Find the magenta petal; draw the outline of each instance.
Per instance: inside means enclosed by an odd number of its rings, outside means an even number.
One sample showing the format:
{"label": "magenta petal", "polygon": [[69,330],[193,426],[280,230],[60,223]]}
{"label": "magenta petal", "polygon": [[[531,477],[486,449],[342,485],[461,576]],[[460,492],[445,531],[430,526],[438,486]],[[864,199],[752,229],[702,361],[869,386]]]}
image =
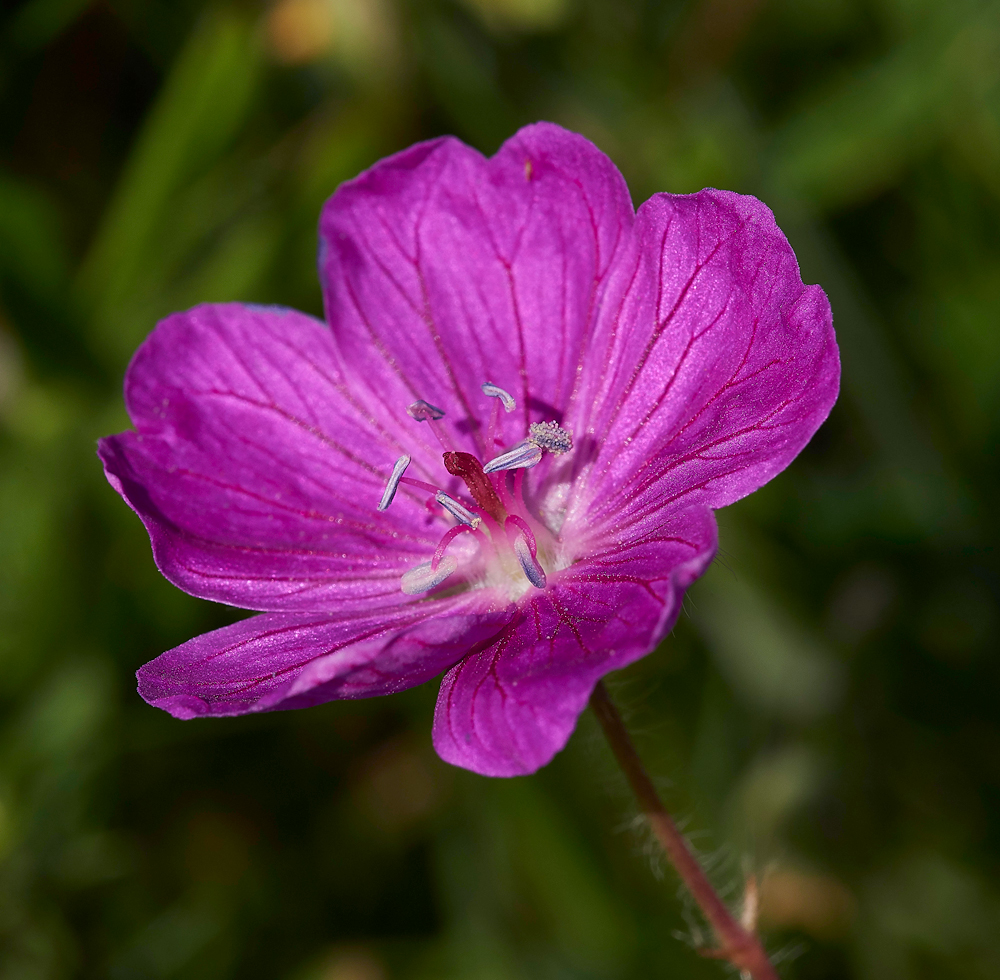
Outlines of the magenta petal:
{"label": "magenta petal", "polygon": [[521,130],[490,160],[452,138],[421,144],[387,159],[339,189],[325,207],[321,220],[321,273],[325,284],[327,312],[342,359],[356,372],[366,405],[378,415],[420,397],[432,402],[473,433],[466,448],[474,451],[485,400],[479,385],[489,380],[510,392],[519,403],[509,425],[524,433],[528,419],[557,417],[570,400],[586,338],[592,330],[609,270],[628,241],[634,214],[624,181],[610,160],[586,139],[544,122]]}
{"label": "magenta petal", "polygon": [[715,517],[705,508],[666,514],[610,551],[587,558],[560,573],[545,592],[535,594],[497,641],[482,643],[448,672],[442,683],[435,714],[434,745],[442,759],[484,775],[511,776],[531,773],[547,763],[566,743],[599,678],[647,654],[665,636],[677,618],[685,589],[704,571],[716,551]]}
{"label": "magenta petal", "polygon": [[496,634],[511,614],[489,610],[481,595],[412,604],[399,608],[371,608],[362,614],[332,618],[302,613],[291,614],[265,613],[198,637],[164,653],[138,670],[139,692],[147,702],[183,719],[206,715],[222,716],[310,706],[335,699],[358,698],[394,693],[424,682],[456,662],[469,647]]}
{"label": "magenta petal", "polygon": [[590,524],[633,519],[676,501],[722,507],[757,489],[788,465],[828,415],[839,389],[839,361],[828,300],[819,286],[803,287],[795,257],[768,208],[754,198],[708,189],[689,196],[658,194],[638,210],[631,256],[623,256],[602,324],[603,355],[592,357],[572,422],[579,430],[594,433],[596,462],[586,484],[587,520]]}
{"label": "magenta petal", "polygon": [[426,559],[440,536],[426,527],[426,512],[419,506],[397,506],[383,515],[375,511],[393,461],[404,449],[394,435],[355,406],[336,366],[329,332],[322,323],[294,311],[229,304],[203,306],[165,319],[137,352],[126,376],[126,401],[137,430],[101,440],[99,451],[109,480],[147,525],[158,567],[169,580],[191,594],[253,609],[290,611],[356,607],[369,600],[405,602],[398,583],[402,572]]}

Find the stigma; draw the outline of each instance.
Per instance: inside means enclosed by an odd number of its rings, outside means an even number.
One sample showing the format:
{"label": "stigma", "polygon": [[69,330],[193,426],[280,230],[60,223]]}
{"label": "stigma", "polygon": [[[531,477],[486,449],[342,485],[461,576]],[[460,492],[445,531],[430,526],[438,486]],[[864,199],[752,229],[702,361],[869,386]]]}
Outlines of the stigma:
{"label": "stigma", "polygon": [[[376,510],[383,512],[393,503],[402,485],[428,493],[427,505],[433,510],[438,507],[454,522],[445,532],[429,560],[406,571],[400,581],[400,589],[407,595],[423,595],[440,587],[453,577],[458,587],[472,588],[486,586],[503,588],[512,601],[527,590],[544,590],[555,564],[556,539],[543,520],[531,510],[524,495],[524,472],[540,464],[545,454],[562,455],[573,451],[573,435],[556,421],[531,422],[521,438],[496,454],[496,443],[502,444],[504,417],[516,411],[517,403],[511,394],[491,381],[480,385],[484,395],[493,400],[485,435],[477,441],[487,449],[487,463],[472,453],[452,448],[444,410],[420,398],[405,409],[412,420],[429,424],[443,449],[442,462],[447,475],[459,478],[471,501],[462,500],[438,486],[406,476],[412,457],[403,454],[395,462]],[[473,537],[460,552],[462,560],[446,552],[456,539]]]}

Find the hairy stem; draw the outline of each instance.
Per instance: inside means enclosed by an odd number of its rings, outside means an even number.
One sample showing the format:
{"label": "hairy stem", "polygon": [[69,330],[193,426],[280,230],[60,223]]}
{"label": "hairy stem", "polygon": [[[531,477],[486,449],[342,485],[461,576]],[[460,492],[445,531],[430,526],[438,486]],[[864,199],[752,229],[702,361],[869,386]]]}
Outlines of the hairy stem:
{"label": "hairy stem", "polygon": [[619,764],[627,777],[641,809],[674,867],[714,931],[718,947],[707,954],[726,960],[739,969],[745,980],[778,980],[777,974],[752,927],[746,928],[734,917],[716,892],[688,844],[664,806],[637,753],[620,715],[610,698],[602,682],[598,682],[589,702],[602,727]]}

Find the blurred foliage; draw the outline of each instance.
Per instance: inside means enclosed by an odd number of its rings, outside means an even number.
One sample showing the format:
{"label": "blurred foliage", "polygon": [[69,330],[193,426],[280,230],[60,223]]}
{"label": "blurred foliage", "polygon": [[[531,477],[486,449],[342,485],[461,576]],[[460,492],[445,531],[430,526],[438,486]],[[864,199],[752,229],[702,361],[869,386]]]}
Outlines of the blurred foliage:
{"label": "blurred foliage", "polygon": [[314,256],[318,209],[339,182],[412,141],[451,131],[489,153],[520,124],[546,117],[589,135],[619,163],[636,197],[715,185],[758,194],[774,207],[810,281],[830,291],[844,360],[844,393],[828,424],[787,474],[721,515],[722,551],[663,648],[613,680],[642,750],[722,891],[734,898],[748,869],[764,876],[762,921],[785,976],[799,980],[984,980],[1000,974],[1000,755],[997,521],[1000,419],[1000,4],[986,0],[313,0],[204,4],[184,0],[35,0],[3,4],[0,29],[0,980],[266,978],[317,980],[720,977],[723,968],[691,952],[704,932],[651,847],[591,718],[585,715],[568,749],[535,778],[491,782],[445,766],[429,748],[434,685],[388,699],[214,723],[177,723],[136,697],[131,672],[148,658],[236,614],[180,594],[157,575],[141,525],[103,481],[93,450],[95,437],[127,427],[119,387],[128,357],[160,315],[209,299],[278,302],[320,313]]}

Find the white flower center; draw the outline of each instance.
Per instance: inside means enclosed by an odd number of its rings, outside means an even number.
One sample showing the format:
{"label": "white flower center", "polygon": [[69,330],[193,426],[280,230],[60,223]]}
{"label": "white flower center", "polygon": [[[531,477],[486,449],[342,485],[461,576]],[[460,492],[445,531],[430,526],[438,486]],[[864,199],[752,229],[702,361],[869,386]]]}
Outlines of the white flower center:
{"label": "white flower center", "polygon": [[[572,451],[573,437],[555,421],[530,423],[528,436],[484,464],[474,454],[449,449],[447,435],[440,424],[445,412],[421,399],[406,408],[412,419],[430,424],[445,450],[442,461],[449,474],[461,478],[474,502],[470,507],[435,486],[404,476],[411,459],[407,454],[396,460],[377,509],[384,512],[392,502],[401,483],[426,491],[457,522],[444,534],[430,560],[407,571],[401,578],[401,591],[411,595],[423,594],[444,584],[458,569],[463,569],[468,587],[499,588],[513,602],[531,588],[546,589],[548,572],[557,569],[558,542],[545,522],[531,511],[524,497],[524,471],[539,464],[545,452],[559,455]],[[514,399],[507,391],[489,382],[482,385],[483,394],[494,398],[486,444],[491,450],[496,444],[500,426],[499,407],[510,413],[517,407]],[[459,539],[454,549],[459,557],[445,552]]]}

